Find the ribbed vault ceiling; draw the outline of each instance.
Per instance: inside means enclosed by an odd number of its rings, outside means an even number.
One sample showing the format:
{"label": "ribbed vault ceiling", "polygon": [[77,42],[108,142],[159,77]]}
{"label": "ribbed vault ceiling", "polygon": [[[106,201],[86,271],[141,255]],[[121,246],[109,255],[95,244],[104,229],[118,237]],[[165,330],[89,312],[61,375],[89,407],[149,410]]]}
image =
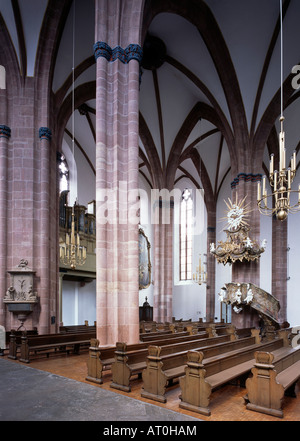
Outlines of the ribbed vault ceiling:
{"label": "ribbed vault ceiling", "polygon": [[[280,55],[279,0],[248,0],[166,1],[149,0],[144,3],[153,16],[146,33],[163,41],[166,49],[161,65],[156,68],[143,65],[140,89],[140,174],[153,186],[167,184],[168,176],[173,173],[170,163],[175,162],[176,168],[174,177],[175,183],[187,176],[198,187],[204,186],[216,198],[225,178],[230,171],[234,157],[229,146],[236,130],[238,120],[243,122],[243,129],[253,141],[267,109],[280,87]],[[60,107],[69,105],[72,82],[73,48],[77,92],[86,97],[85,103],[75,110],[75,135],[77,148],[82,151],[82,159],[95,174],[95,88],[96,72],[93,54],[94,34],[94,0],[77,0],[75,14],[75,38],[73,34],[73,4],[70,0],[69,12],[65,19],[56,58],[52,88]],[[36,53],[41,29],[48,4],[47,0],[0,0],[1,24],[5,23],[15,50],[21,72],[34,77]],[[284,79],[289,77],[293,66],[300,63],[299,25],[300,13],[300,2],[296,0],[284,1]],[[299,114],[300,110],[299,90],[287,102],[285,125],[288,155],[299,148],[300,134]],[[72,125],[69,119],[65,132],[66,141],[71,137]],[[269,151],[265,148],[265,167],[268,166]]]}

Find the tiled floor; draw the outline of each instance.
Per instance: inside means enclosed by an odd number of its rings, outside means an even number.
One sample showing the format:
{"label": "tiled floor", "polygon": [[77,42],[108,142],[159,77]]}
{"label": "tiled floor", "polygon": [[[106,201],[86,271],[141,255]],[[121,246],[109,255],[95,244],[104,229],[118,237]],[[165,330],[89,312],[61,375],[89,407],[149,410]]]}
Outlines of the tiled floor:
{"label": "tiled floor", "polygon": [[[140,397],[142,381],[138,379],[132,380],[132,393],[120,392],[110,388],[110,370],[105,373],[103,386],[86,381],[88,353],[80,355],[64,355],[34,360],[28,366],[16,361],[12,361],[4,357],[6,382],[3,376],[3,364],[0,359],[0,373],[1,377],[0,388],[0,420],[6,419],[1,414],[3,403],[3,395],[9,397],[9,401],[15,400],[14,391],[17,392],[16,378],[22,375],[24,385],[26,377],[26,389],[28,396],[28,400],[35,401],[35,396],[41,397],[40,384],[44,387],[43,391],[46,402],[51,401],[51,406],[43,407],[42,402],[34,407],[35,413],[34,417],[39,419],[40,416],[56,419],[73,417],[74,408],[74,395],[80,394],[80,398],[76,405],[77,419],[102,419],[134,421],[138,420],[149,421],[161,420],[168,421],[294,421],[300,421],[300,392],[299,382],[296,388],[297,398],[285,397],[283,402],[284,418],[282,419],[247,410],[244,404],[245,389],[232,385],[228,385],[212,393],[210,406],[211,416],[207,417],[191,412],[179,408],[179,388],[176,384],[167,391],[167,403],[163,404]],[[63,389],[63,400],[59,396],[59,387]],[[66,386],[71,391],[66,394],[64,390]],[[53,390],[57,392],[57,396],[53,396]],[[44,386],[48,381],[50,387]],[[44,372],[52,373],[56,375],[49,375]],[[68,397],[72,404],[68,405]],[[71,382],[65,379],[77,380]],[[25,399],[22,393],[22,400]],[[24,418],[30,416],[26,414]]]}

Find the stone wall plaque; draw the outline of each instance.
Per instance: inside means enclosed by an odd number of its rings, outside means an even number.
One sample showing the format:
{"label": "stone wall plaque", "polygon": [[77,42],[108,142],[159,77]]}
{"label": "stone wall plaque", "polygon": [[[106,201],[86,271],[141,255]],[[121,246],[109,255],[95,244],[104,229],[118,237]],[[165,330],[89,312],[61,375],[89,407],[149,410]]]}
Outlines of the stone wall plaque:
{"label": "stone wall plaque", "polygon": [[23,258],[15,269],[7,272],[11,275],[11,283],[5,294],[3,301],[7,306],[9,311],[17,314],[19,322],[20,320],[22,327],[28,315],[33,311],[34,306],[38,301],[37,293],[33,289],[33,278],[36,272],[28,267],[28,261]]}

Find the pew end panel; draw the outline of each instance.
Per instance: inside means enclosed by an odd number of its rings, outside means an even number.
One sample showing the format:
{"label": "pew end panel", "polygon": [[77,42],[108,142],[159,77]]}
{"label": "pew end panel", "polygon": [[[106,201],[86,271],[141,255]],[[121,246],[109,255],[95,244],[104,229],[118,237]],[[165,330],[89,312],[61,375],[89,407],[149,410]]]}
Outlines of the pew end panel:
{"label": "pew end panel", "polygon": [[249,377],[246,381],[247,394],[246,401],[248,401],[246,408],[251,410],[283,418],[283,413],[281,407],[281,403],[284,396],[284,388],[276,380],[277,373],[274,369],[274,365],[272,363],[274,359],[274,354],[267,352],[257,351],[255,354],[255,364],[251,371],[253,377]]}
{"label": "pew end panel", "polygon": [[160,355],[161,353],[161,347],[157,346],[149,346],[148,350],[149,354],[147,358],[146,367],[142,373],[142,377],[144,385],[142,388],[141,397],[164,403],[167,401],[165,396],[165,392],[168,382],[168,380],[162,369],[163,363]]}
{"label": "pew end panel", "polygon": [[97,339],[91,339],[91,342],[89,350],[89,357],[87,363],[88,373],[86,379],[88,381],[93,382],[97,384],[101,384],[103,383],[102,376],[102,368],[100,360],[100,355],[99,340]]}
{"label": "pew end panel", "polygon": [[112,377],[112,381],[110,387],[127,392],[131,392],[130,380],[131,372],[130,368],[127,364],[128,358],[126,353],[127,349],[126,343],[122,342],[117,342],[116,344],[115,359],[111,366]]}
{"label": "pew end panel", "polygon": [[212,389],[210,384],[205,380],[206,371],[202,363],[204,355],[202,352],[193,351],[189,351],[187,365],[185,369],[185,376],[180,378],[180,386],[181,390],[179,407],[188,410],[209,416],[212,414],[209,408],[210,397]]}
{"label": "pew end panel", "polygon": [[282,407],[284,395],[295,396],[294,389],[296,383],[300,377],[300,348],[286,348],[286,355],[281,356],[280,360],[276,360],[273,353],[260,351],[255,352],[255,362],[251,372],[253,375],[246,380],[247,395],[245,396],[246,408],[250,410],[271,415],[276,417],[283,418],[283,411]]}

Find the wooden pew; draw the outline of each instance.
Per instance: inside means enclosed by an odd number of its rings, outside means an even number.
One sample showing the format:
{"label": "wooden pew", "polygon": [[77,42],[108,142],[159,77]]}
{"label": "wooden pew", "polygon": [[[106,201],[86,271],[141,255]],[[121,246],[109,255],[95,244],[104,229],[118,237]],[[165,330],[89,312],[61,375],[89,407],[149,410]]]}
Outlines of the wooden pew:
{"label": "wooden pew", "polygon": [[[218,360],[208,359],[204,358],[203,352],[197,353],[193,351],[188,353],[188,358],[187,365],[185,369],[185,376],[180,378],[180,386],[182,392],[180,396],[181,402],[179,406],[182,408],[203,414],[209,416],[211,413],[209,407],[212,392],[216,389],[224,385],[233,380],[239,380],[244,387],[244,379],[248,377],[253,366],[255,353],[243,352],[242,356],[235,357],[231,353],[229,358],[222,360],[220,364]],[[285,339],[274,339],[276,340],[263,342],[260,349],[267,350],[272,350],[278,359],[283,359],[289,351]]]}
{"label": "wooden pew", "polygon": [[[170,355],[165,356],[161,354],[161,348],[153,346],[149,350],[149,354],[147,363],[147,367],[143,372],[142,378],[144,383],[143,388],[142,397],[149,398],[161,402],[167,402],[165,394],[166,388],[170,382],[181,377],[185,374],[185,370],[188,360],[188,354],[190,350]],[[260,338],[258,335],[259,330],[251,330],[253,337],[245,338],[214,347],[193,349],[193,351],[202,352],[205,359],[203,363],[206,370],[209,365],[209,371],[211,375],[217,373],[221,370],[235,365],[239,363],[253,359],[255,351],[261,348],[270,347],[271,349],[283,346],[283,339],[279,339],[275,341],[263,343],[259,342]],[[252,368],[250,363],[249,370]],[[185,401],[184,391],[183,393],[184,399]]]}
{"label": "wooden pew", "polygon": [[141,340],[141,341],[146,343],[152,341],[167,339],[171,340],[174,338],[181,336],[187,336],[191,334],[187,331],[181,332],[172,333],[170,330],[170,332],[155,334],[157,335],[144,336]]}
{"label": "wooden pew", "polygon": [[[16,360],[17,358],[17,349],[19,345],[20,347],[21,341],[21,337],[24,331],[12,330],[11,331],[7,331],[7,335],[6,336],[7,340],[8,352],[8,358],[10,358]],[[28,335],[33,335],[37,336],[38,334],[37,328],[33,330],[30,330],[26,331]]]}
{"label": "wooden pew", "polygon": [[[102,384],[103,371],[110,368],[115,359],[115,351],[117,350],[117,346],[104,347],[100,347],[98,339],[94,339],[91,343],[88,364],[88,373],[86,379],[95,383]],[[126,352],[130,351],[131,352],[138,351],[142,349],[147,349],[152,344],[163,346],[170,344],[170,339],[166,339],[162,335],[160,340],[151,340],[147,342],[142,342],[135,344],[126,345]],[[212,334],[208,327],[208,332],[182,336],[176,332],[171,340],[172,344],[179,343],[190,342],[196,340],[212,337]],[[228,334],[225,340],[229,340],[234,337]],[[124,352],[124,364],[126,356]]]}
{"label": "wooden pew", "polygon": [[92,325],[91,326],[87,325],[74,325],[70,326],[61,326],[59,329],[59,333],[71,333],[88,332],[95,331],[96,333],[96,326]]}
{"label": "wooden pew", "polygon": [[[115,359],[111,366],[112,374],[112,381],[110,387],[129,392],[131,391],[130,380],[133,375],[140,375],[147,366],[148,350],[154,346],[149,345],[148,349],[146,349],[135,351],[128,351],[125,343],[119,342],[115,354]],[[236,338],[234,334],[227,334],[229,335],[207,338],[202,338],[191,341],[179,343],[172,342],[166,345],[160,347],[160,351],[166,356],[172,357],[172,354],[185,352],[186,354],[189,350],[196,349],[202,349],[206,347],[216,347],[219,352],[223,345],[230,344],[232,339],[235,342]],[[252,338],[251,343],[255,342]]]}
{"label": "wooden pew", "polygon": [[285,353],[278,357],[276,351],[269,352],[257,351],[255,354],[255,363],[252,369],[252,377],[249,377],[246,382],[247,394],[245,398],[246,408],[250,410],[282,418],[283,414],[282,404],[284,395],[295,396],[295,385],[300,377],[300,346],[287,348]]}
{"label": "wooden pew", "polygon": [[29,331],[18,331],[12,330],[9,337],[10,338],[9,343],[9,351],[8,358],[10,358],[16,360],[17,358],[17,353],[21,346],[22,340],[22,336],[26,333],[27,338],[38,337],[43,337],[57,335],[57,334],[38,334],[37,332],[28,330]]}
{"label": "wooden pew", "polygon": [[[11,331],[6,331],[6,345],[9,346],[10,341],[10,337],[13,332],[16,336],[20,336],[21,337],[23,331],[21,330],[9,330]],[[32,330],[27,330],[27,334],[30,335],[38,335],[38,332],[36,328]]]}
{"label": "wooden pew", "polygon": [[[46,334],[38,334],[37,329],[25,331],[27,336],[29,339],[33,336],[38,337],[43,337],[45,340],[45,336],[52,337],[55,335],[61,335],[69,333],[74,333],[78,334],[78,333],[91,335],[96,336],[96,326],[79,325],[77,333],[75,331],[75,327],[77,328],[77,324],[76,326],[69,329],[65,327],[60,327],[61,332],[57,334],[56,333]],[[24,332],[24,331],[18,331],[12,330],[9,334],[8,354],[8,358],[16,360],[17,358],[17,352],[21,346],[21,338]]]}
{"label": "wooden pew", "polygon": [[[86,378],[87,380],[98,384],[102,384],[103,371],[106,369],[110,369],[111,365],[114,361],[116,346],[104,347],[99,346],[100,342],[96,339],[94,339],[90,346],[90,350],[88,364],[88,373]],[[185,335],[183,336],[179,333],[175,333],[172,337],[172,343],[178,343],[187,342],[201,338],[208,338],[214,335],[211,328],[207,328],[206,331],[198,334]],[[154,344],[162,346],[169,344],[170,340],[161,335],[160,339],[156,341],[152,340],[135,344],[126,345],[126,351],[134,351],[147,348],[150,345]],[[233,328],[227,332],[231,335],[227,339],[235,338],[235,330]],[[250,336],[250,330],[248,334]],[[153,334],[157,336],[157,333]]]}
{"label": "wooden pew", "polygon": [[61,352],[64,351],[69,352],[69,348],[72,347],[74,353],[78,354],[80,347],[89,345],[91,340],[91,339],[95,337],[95,332],[86,333],[54,334],[43,335],[33,336],[27,336],[25,331],[21,338],[21,353],[19,361],[26,363],[30,363],[30,353],[34,352],[35,353],[40,352],[46,353],[48,358],[50,353],[57,349]]}
{"label": "wooden pew", "polygon": [[150,332],[144,333],[140,333],[140,335],[139,337],[141,341],[144,341],[148,339],[151,339],[151,337],[159,338],[164,335],[170,335],[173,333],[172,330],[164,330],[160,331]]}

